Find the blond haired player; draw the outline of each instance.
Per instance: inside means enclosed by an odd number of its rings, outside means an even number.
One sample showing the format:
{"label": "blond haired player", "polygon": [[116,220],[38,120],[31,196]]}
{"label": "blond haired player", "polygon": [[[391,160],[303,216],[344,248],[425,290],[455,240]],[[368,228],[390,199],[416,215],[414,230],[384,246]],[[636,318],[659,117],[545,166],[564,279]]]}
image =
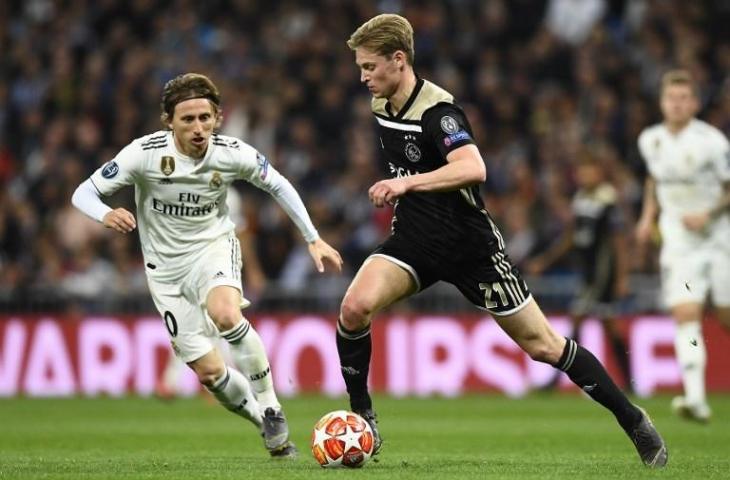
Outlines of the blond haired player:
{"label": "blond haired player", "polygon": [[484,205],[478,188],[487,176],[485,163],[472,137],[472,130],[466,115],[449,92],[414,74],[414,34],[410,22],[399,15],[383,14],[368,20],[352,34],[347,44],[353,50],[361,81],[372,95],[371,107],[379,127],[383,159],[387,162],[390,178],[378,181],[369,188],[368,195],[374,207],[395,204],[392,233],[363,264],[350,285],[342,301],[336,339],[342,373],[350,398],[350,407],[369,421],[376,436],[374,453],[381,449],[382,442],[367,384],[372,347],[371,322],[379,311],[440,281],[451,283],[476,307],[489,311],[497,323],[532,359],[549,364],[565,372],[572,381],[596,401],[611,411],[634,445],[643,463],[652,467],[663,467],[669,458],[666,445],[646,413],[631,403],[617,387],[596,357],[573,340],[560,336],[550,324],[532,296],[527,285],[506,254],[504,240]]}

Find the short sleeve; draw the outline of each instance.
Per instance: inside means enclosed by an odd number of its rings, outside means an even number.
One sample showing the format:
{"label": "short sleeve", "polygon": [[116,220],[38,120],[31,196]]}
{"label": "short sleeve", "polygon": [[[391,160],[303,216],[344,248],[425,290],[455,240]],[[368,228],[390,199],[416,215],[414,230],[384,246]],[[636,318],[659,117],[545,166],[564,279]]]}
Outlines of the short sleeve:
{"label": "short sleeve", "polygon": [[460,108],[452,104],[443,103],[432,108],[425,113],[423,126],[425,135],[429,137],[435,144],[441,154],[445,158],[452,151],[462,146],[474,143],[471,132],[471,128],[465,115]]}
{"label": "short sleeve", "polygon": [[91,181],[100,194],[106,196],[111,195],[124,186],[131,185],[137,181],[141,174],[144,157],[144,153],[136,143],[132,142],[123,149],[110,161],[104,164],[91,175]]}
{"label": "short sleeve", "polygon": [[270,179],[270,172],[271,168],[267,158],[265,156],[250,145],[244,144],[240,150],[238,157],[239,165],[239,178],[247,181],[255,185],[260,187],[267,184]]}

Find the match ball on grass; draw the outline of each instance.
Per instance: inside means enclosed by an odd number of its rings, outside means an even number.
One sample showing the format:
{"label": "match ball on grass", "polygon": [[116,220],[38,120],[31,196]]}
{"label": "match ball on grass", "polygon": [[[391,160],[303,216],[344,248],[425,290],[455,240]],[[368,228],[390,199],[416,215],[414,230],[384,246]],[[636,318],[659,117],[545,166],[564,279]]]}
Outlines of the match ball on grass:
{"label": "match ball on grass", "polygon": [[311,448],[314,458],[324,468],[347,467],[353,468],[361,467],[369,460],[372,455],[374,444],[374,439],[371,427],[360,415],[349,411],[339,410],[325,414],[315,425],[312,433]]}

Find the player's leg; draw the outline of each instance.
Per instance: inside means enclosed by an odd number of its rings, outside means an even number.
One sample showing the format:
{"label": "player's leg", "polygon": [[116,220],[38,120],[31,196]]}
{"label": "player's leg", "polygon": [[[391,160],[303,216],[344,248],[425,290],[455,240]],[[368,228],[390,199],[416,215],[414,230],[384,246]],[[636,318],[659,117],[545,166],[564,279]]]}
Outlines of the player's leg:
{"label": "player's leg", "polygon": [[[586,317],[583,313],[575,312],[570,315],[571,329],[566,337],[571,338],[580,344],[579,335],[580,329]],[[540,390],[546,392],[555,389],[559,384],[562,372],[556,369],[553,374],[552,378],[546,383],[540,387]]]}
{"label": "player's leg", "polygon": [[571,339],[562,338],[555,332],[534,300],[530,300],[521,310],[505,316],[495,315],[495,319],[503,330],[534,360],[550,364],[566,373],[570,379],[592,398],[612,412],[621,426],[633,442],[643,462],[648,466],[661,467],[665,465],[667,460],[666,446],[645,412],[631,403],[625,395],[614,383],[603,366],[594,355]]}
{"label": "player's leg", "polygon": [[650,466],[665,466],[667,458],[666,446],[646,415],[629,401],[625,395],[613,382],[603,366],[594,355],[571,339],[563,337],[556,332],[531,296],[527,285],[502,250],[475,265],[456,268],[449,279],[477,307],[488,310],[503,330],[534,360],[550,364],[566,373],[570,379],[592,398],[612,412],[637,449],[643,462]]}
{"label": "player's leg", "polygon": [[162,317],[171,340],[172,347],[177,357],[193,369],[202,385],[207,388],[224,407],[236,414],[250,421],[260,429],[262,422],[259,406],[248,384],[243,376],[232,369],[228,369],[213,346],[205,317],[198,304],[191,302],[182,294],[180,284],[167,284],[148,279],[149,288],[154,302]]}
{"label": "player's leg", "polygon": [[195,300],[209,320],[209,324],[215,333],[228,342],[231,357],[236,367],[245,377],[252,387],[261,410],[263,421],[263,433],[265,446],[273,456],[280,457],[296,455],[296,449],[289,439],[289,430],[285,416],[275,393],[268,358],[263,344],[258,334],[241,312],[241,309],[251,303],[242,297],[241,270],[242,266],[239,241],[232,235],[216,242],[208,247],[200,260],[193,267],[186,293]]}
{"label": "player's leg", "polygon": [[622,333],[619,327],[618,320],[612,315],[602,319],[603,324],[609,340],[614,357],[620,369],[626,384],[625,390],[629,393],[633,393],[633,388],[630,365],[630,355]]}
{"label": "player's leg", "polygon": [[250,323],[242,314],[240,309],[242,301],[240,291],[232,286],[220,285],[211,289],[207,296],[206,307],[208,314],[223,338],[228,342],[230,347],[231,357],[237,367],[243,371],[253,386],[262,408],[272,408],[278,411],[281,407],[274,390],[268,358],[261,338]]}
{"label": "player's leg", "polygon": [[274,390],[268,357],[260,337],[253,327],[242,314],[241,309],[246,307],[251,303],[242,295],[241,272],[242,267],[239,242],[233,235],[220,240],[211,246],[201,262],[196,265],[193,273],[196,277],[190,293],[198,298],[206,313],[223,339],[228,342],[233,363],[240,369],[252,386],[259,402],[264,410],[271,408],[275,411],[279,411],[281,406]]}
{"label": "player's leg", "polygon": [[389,260],[381,257],[370,257],[365,261],[348,288],[342,301],[337,329],[337,344],[343,376],[350,396],[351,407],[356,411],[373,407],[367,389],[367,382],[371,353],[371,338],[370,329],[373,316],[379,311],[400,299],[416,291],[417,286],[412,276],[405,269]]}
{"label": "player's leg", "polygon": [[700,250],[689,254],[675,254],[669,257],[669,252],[662,252],[662,287],[665,303],[669,306],[671,315],[676,323],[675,338],[675,356],[680,367],[685,396],[673,398],[672,409],[683,418],[704,422],[708,421],[711,415],[706,399],[705,387],[706,349],[702,331],[702,322],[705,300],[710,289],[711,277],[708,273],[713,267],[709,257]]}
{"label": "player's leg", "polygon": [[399,300],[417,291],[418,285],[414,278],[415,273],[410,273],[408,265],[396,263],[395,259],[378,256],[371,256],[364,263],[348,288],[341,305],[339,320],[337,326],[336,340],[342,373],[350,399],[351,409],[360,414],[370,423],[376,438],[374,452],[378,453],[382,441],[377,427],[377,423],[367,385],[372,348],[371,331],[372,318],[377,312]]}
{"label": "player's leg", "polygon": [[195,372],[200,382],[218,401],[222,405],[231,412],[248,420],[256,426],[259,431],[263,428],[263,421],[259,405],[248,383],[243,375],[235,369],[226,366],[219,352],[215,348],[203,356],[188,363],[189,367]]}
{"label": "player's leg", "polygon": [[207,296],[206,305],[207,312],[220,334],[229,344],[230,353],[234,363],[245,375],[252,386],[261,409],[265,445],[273,456],[290,456],[296,453],[293,443],[289,441],[288,423],[275,392],[269,363],[265,348],[260,337],[253,327],[241,313],[242,298],[239,290],[229,285],[219,285],[212,288]]}
{"label": "player's leg", "polygon": [[707,403],[705,388],[706,348],[702,333],[701,319],[703,312],[703,305],[699,303],[684,303],[671,307],[671,314],[676,323],[675,344],[675,353],[681,372],[684,389],[684,396],[674,398],[672,402],[672,408],[676,413],[685,418],[702,422],[707,422],[711,416],[711,412]]}

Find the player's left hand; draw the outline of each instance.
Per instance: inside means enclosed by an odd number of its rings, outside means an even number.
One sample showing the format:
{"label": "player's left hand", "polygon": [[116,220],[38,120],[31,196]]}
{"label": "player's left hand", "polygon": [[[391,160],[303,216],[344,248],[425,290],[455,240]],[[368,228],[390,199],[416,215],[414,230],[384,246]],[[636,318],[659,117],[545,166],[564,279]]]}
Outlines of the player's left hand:
{"label": "player's left hand", "polygon": [[328,263],[340,273],[342,269],[343,261],[338,251],[336,250],[320,238],[312,242],[308,243],[309,252],[315,264],[317,271],[321,273],[325,271],[324,263]]}
{"label": "player's left hand", "polygon": [[404,178],[396,178],[392,179],[382,180],[371,186],[368,192],[370,201],[377,207],[380,208],[388,204],[393,205],[398,198],[406,193],[407,190],[405,180]]}
{"label": "player's left hand", "polygon": [[711,219],[709,212],[702,212],[698,213],[687,214],[682,217],[682,221],[685,227],[693,231],[700,231],[704,229],[709,223]]}

